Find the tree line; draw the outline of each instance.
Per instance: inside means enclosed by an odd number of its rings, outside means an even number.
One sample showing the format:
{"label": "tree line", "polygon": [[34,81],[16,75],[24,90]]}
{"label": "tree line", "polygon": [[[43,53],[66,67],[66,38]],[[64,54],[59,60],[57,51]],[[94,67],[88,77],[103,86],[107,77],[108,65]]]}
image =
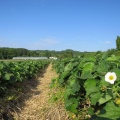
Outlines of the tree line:
{"label": "tree line", "polygon": [[[86,52],[88,51],[82,52],[76,51],[69,49],[61,51],[49,50],[30,50],[23,48],[12,48],[4,47],[0,47],[0,59],[12,59],[14,57],[49,57],[47,58],[51,57],[64,58],[71,58],[76,56],[89,55],[87,56],[92,55],[100,54],[105,53],[100,51],[92,52]],[[110,49],[104,52],[107,52],[108,54],[109,55],[114,54],[118,56],[120,56],[120,36],[117,36],[116,41],[116,49]]]}
{"label": "tree line", "polygon": [[67,57],[71,58],[75,56],[77,56],[81,54],[81,52],[75,51],[69,49],[62,51],[48,50],[30,50],[23,48],[12,48],[4,47],[0,47],[0,59],[12,59],[14,57],[49,57],[47,58],[52,57],[65,58],[65,57],[69,58]]}

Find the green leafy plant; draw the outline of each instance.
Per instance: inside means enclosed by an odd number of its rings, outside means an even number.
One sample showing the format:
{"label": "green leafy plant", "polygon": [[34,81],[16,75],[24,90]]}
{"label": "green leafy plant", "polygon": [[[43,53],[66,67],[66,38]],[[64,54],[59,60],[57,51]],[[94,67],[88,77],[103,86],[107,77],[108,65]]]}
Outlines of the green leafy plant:
{"label": "green leafy plant", "polygon": [[2,97],[3,93],[4,93],[8,90],[6,89],[9,88],[20,82],[25,81],[23,80],[28,80],[34,77],[37,77],[37,73],[41,70],[47,65],[48,65],[49,61],[21,61],[17,62],[0,62],[0,94]]}
{"label": "green leafy plant", "polygon": [[[100,119],[119,119],[120,117],[120,89],[120,61],[119,63],[120,58],[113,55],[109,57],[107,55],[103,54],[101,57],[100,55],[92,56],[88,57],[84,56],[78,58],[68,59],[64,59],[60,61],[60,60],[53,64],[54,68],[60,76],[56,79],[60,86],[65,87],[64,97],[65,101],[65,108],[78,116],[82,115],[82,118],[86,119],[86,116],[89,116],[89,118]],[[109,106],[110,107],[112,108],[110,110]]]}

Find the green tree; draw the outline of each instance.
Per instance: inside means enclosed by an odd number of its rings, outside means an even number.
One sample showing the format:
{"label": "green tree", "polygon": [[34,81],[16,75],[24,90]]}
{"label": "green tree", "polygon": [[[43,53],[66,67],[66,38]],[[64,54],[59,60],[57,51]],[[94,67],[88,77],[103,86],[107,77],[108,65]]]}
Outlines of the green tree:
{"label": "green tree", "polygon": [[51,57],[51,52],[49,50],[45,50],[45,57],[49,57],[47,58]]}
{"label": "green tree", "polygon": [[116,49],[119,50],[120,50],[120,36],[117,36],[116,43]]}
{"label": "green tree", "polygon": [[115,55],[116,53],[116,49],[108,49],[107,52],[109,56],[113,54]]}

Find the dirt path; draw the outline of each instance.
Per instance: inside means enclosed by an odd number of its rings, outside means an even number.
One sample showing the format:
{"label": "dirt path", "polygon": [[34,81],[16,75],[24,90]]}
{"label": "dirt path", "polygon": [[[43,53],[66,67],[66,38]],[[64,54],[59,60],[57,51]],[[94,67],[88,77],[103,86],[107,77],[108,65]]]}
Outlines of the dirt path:
{"label": "dirt path", "polygon": [[59,109],[58,107],[60,106],[56,106],[56,109],[54,105],[53,107],[50,107],[48,103],[50,90],[49,85],[51,83],[51,79],[56,76],[55,72],[53,71],[52,70],[52,65],[50,64],[46,70],[46,71],[43,75],[43,76],[38,79],[41,82],[38,82],[38,84],[36,88],[32,90],[32,91],[37,94],[34,94],[26,100],[23,107],[20,111],[20,113],[17,113],[16,117],[15,115],[15,120],[64,120],[62,119],[67,120],[66,113],[65,114],[63,109],[62,111],[62,115],[59,114],[61,114]]}

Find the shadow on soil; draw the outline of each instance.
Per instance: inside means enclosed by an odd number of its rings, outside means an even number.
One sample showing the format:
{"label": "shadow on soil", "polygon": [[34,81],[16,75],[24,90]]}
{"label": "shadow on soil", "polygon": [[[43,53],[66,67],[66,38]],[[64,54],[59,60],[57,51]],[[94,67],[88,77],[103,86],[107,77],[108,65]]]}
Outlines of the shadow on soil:
{"label": "shadow on soil", "polygon": [[[32,97],[34,95],[38,95],[42,92],[40,91],[36,91],[36,87],[37,87],[39,83],[40,85],[40,80],[37,79],[43,78],[45,73],[46,73],[46,70],[48,66],[46,66],[44,70],[41,70],[37,76],[37,78],[32,78],[34,79],[27,80],[23,82],[18,84],[19,85],[16,85],[11,88],[10,89],[8,93],[11,93],[11,95],[15,94],[15,99],[14,97],[11,101],[10,98],[7,98],[7,101],[6,98],[0,98],[0,120],[14,120],[14,118],[13,114],[15,113],[17,115],[18,115],[17,113],[19,113],[25,105],[25,101]],[[19,91],[18,89],[19,87]]]}

